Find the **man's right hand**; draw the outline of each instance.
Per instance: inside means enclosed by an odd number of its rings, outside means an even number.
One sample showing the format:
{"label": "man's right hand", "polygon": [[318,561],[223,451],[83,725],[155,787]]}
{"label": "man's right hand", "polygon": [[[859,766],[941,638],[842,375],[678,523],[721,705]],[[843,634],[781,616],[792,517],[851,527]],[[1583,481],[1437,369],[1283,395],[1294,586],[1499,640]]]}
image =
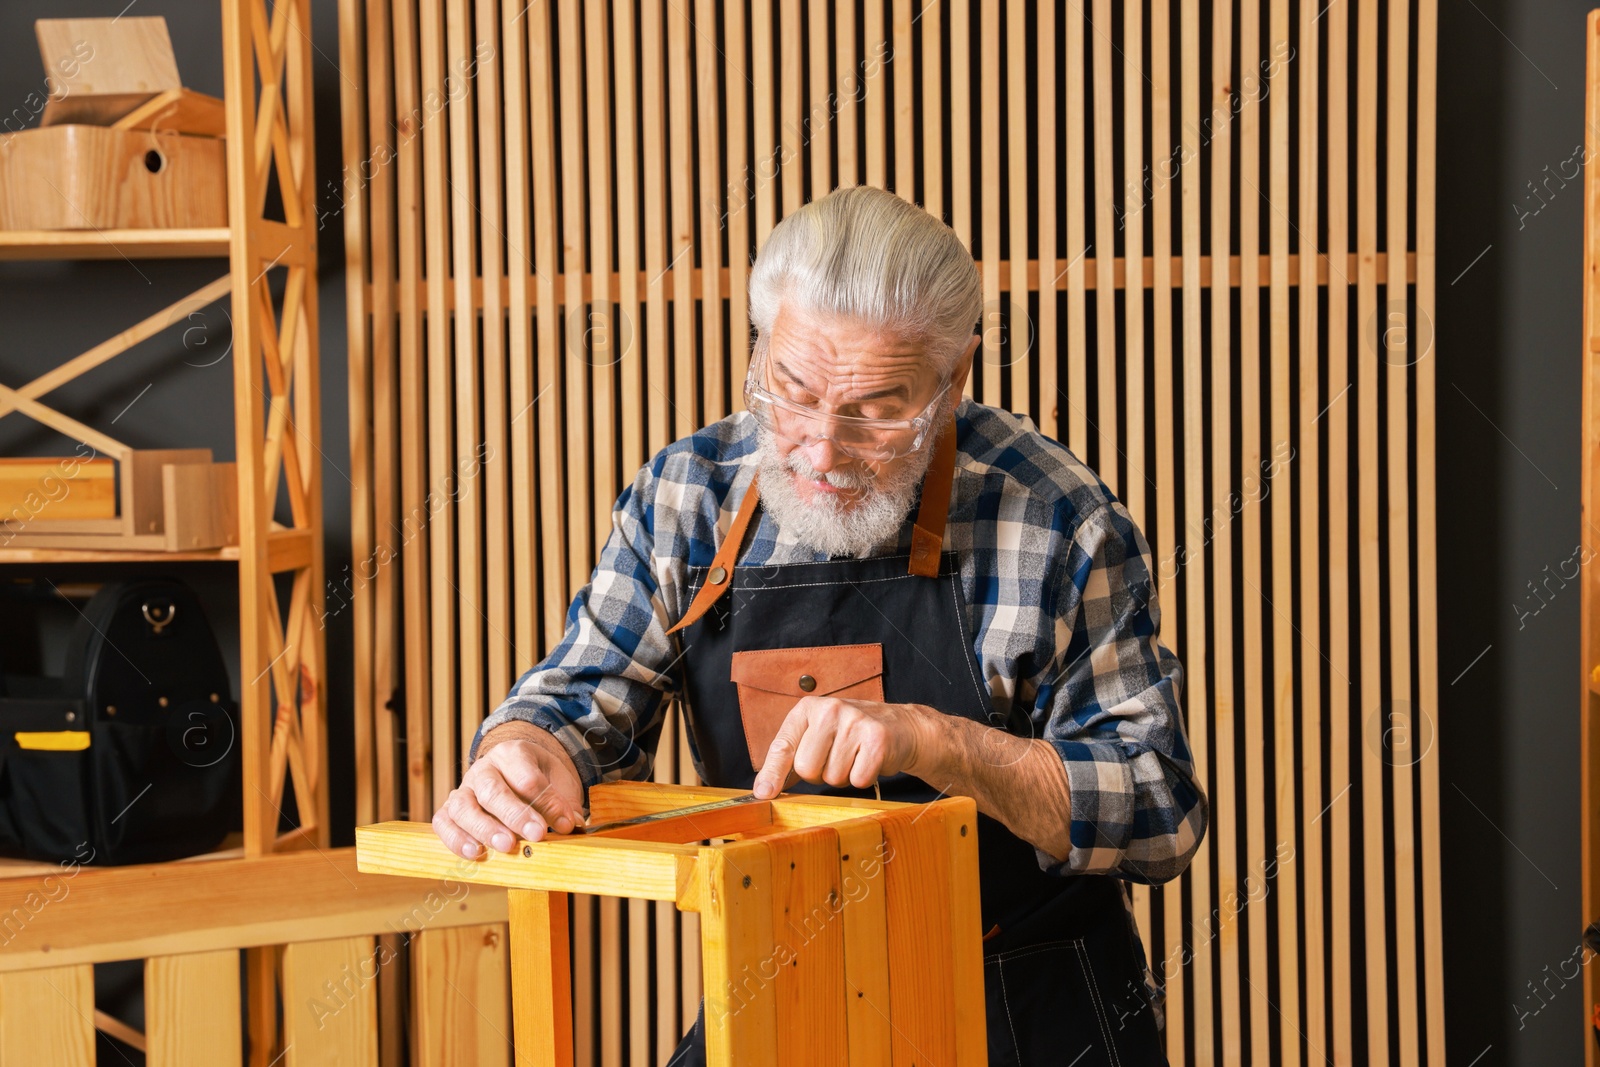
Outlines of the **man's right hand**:
{"label": "man's right hand", "polygon": [[507,723],[482,740],[478,757],[433,817],[432,827],[450,850],[468,859],[478,858],[487,846],[508,853],[517,847],[518,840],[538,841],[551,829],[564,834],[583,823],[582,784],[570,759],[549,734],[535,740],[521,731],[490,746],[490,736],[519,724]]}

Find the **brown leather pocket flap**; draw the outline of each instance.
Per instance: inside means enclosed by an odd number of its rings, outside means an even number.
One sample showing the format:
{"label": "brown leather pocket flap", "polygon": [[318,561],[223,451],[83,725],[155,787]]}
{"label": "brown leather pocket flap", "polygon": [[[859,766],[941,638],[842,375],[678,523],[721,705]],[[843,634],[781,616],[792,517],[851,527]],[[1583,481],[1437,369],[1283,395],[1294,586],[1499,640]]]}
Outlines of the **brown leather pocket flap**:
{"label": "brown leather pocket flap", "polygon": [[743,651],[732,654],[731,680],[739,685],[795,698],[827,695],[859,684],[883,674],[882,646],[879,642],[860,644]]}

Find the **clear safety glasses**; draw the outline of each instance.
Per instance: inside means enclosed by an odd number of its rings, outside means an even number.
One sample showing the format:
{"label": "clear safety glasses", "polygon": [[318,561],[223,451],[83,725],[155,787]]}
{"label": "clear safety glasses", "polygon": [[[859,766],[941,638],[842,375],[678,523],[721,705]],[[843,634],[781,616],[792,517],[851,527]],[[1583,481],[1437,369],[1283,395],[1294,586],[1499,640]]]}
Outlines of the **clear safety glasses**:
{"label": "clear safety glasses", "polygon": [[911,419],[874,419],[823,413],[781,397],[756,384],[758,377],[765,378],[765,356],[763,352],[752,366],[744,388],[746,407],[761,427],[780,439],[798,446],[805,446],[823,439],[829,440],[842,452],[856,459],[877,463],[884,463],[916,452],[926,443],[936,413],[951,384],[947,380],[920,414]]}

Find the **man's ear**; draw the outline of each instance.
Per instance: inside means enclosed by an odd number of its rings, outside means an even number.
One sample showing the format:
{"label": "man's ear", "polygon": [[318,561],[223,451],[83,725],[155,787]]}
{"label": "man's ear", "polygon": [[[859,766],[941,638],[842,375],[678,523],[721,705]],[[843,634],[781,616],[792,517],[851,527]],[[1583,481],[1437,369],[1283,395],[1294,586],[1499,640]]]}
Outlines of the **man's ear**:
{"label": "man's ear", "polygon": [[966,382],[970,372],[976,349],[981,341],[981,334],[974,333],[970,339],[963,353],[957,362],[952,375],[951,384],[952,391],[959,394],[964,391]]}

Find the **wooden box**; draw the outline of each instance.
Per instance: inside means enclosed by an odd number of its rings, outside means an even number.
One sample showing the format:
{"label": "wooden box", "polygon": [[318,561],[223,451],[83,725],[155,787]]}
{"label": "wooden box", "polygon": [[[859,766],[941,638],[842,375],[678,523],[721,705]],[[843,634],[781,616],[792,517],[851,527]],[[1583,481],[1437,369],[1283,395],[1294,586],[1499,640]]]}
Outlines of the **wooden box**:
{"label": "wooden box", "polygon": [[227,223],[225,144],[221,139],[83,125],[60,125],[0,136],[0,230],[39,230],[225,227]]}
{"label": "wooden box", "polygon": [[180,88],[179,74],[164,17],[119,17],[115,18],[40,19],[34,24],[42,61],[48,75],[51,92],[42,117],[44,126],[71,123],[109,124],[161,93]]}
{"label": "wooden box", "polygon": [[47,516],[51,519],[114,519],[116,515],[115,464],[111,459],[82,460],[77,457],[31,457],[27,458],[0,458],[0,518]]}

